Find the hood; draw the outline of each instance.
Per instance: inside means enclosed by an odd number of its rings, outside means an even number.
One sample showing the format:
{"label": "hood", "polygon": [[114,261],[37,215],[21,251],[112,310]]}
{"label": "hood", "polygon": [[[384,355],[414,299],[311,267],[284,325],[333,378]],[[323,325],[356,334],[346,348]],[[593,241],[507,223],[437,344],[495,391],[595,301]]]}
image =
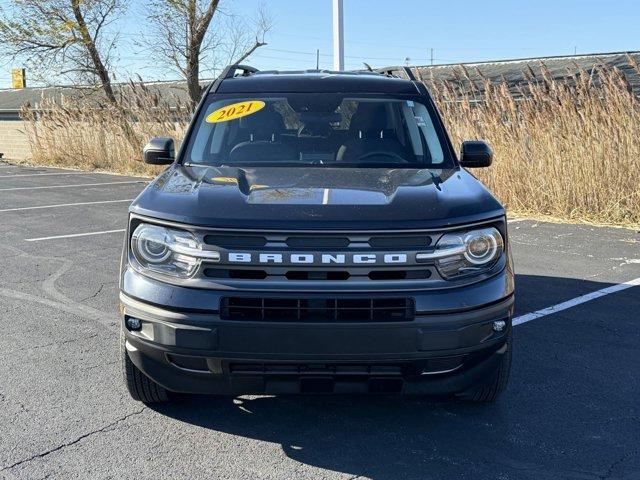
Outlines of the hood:
{"label": "hood", "polygon": [[503,215],[505,210],[477,179],[462,169],[329,168],[325,167],[188,167],[174,164],[153,181],[132,204],[130,211],[141,215],[193,225],[227,228],[300,229],[340,229],[351,230],[436,228],[478,221]]}

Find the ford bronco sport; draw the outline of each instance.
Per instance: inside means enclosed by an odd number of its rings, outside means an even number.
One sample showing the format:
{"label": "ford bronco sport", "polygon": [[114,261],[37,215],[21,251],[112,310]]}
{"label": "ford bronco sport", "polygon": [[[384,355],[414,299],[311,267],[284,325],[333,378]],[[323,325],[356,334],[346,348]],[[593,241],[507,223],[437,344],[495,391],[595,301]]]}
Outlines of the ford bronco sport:
{"label": "ford bronco sport", "polygon": [[125,382],[132,397],[145,403],[167,401],[171,392],[220,394],[357,393],[392,393],[457,396],[475,402],[493,401],[505,388],[510,370],[514,279],[504,208],[466,168],[489,167],[493,153],[483,141],[464,142],[458,159],[427,88],[406,69],[354,72],[306,71],[294,72],[260,71],[248,66],[232,65],[207,88],[177,155],[171,138],[155,138],[143,149],[146,163],[170,165],[131,204],[121,269],[120,299],[123,307],[121,350]]}

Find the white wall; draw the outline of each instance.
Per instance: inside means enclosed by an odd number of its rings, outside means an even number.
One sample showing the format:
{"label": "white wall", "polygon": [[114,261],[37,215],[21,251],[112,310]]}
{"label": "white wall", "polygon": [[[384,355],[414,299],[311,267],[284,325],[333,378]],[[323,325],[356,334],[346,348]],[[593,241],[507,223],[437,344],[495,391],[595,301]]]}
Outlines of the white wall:
{"label": "white wall", "polygon": [[10,121],[0,120],[0,153],[4,154],[3,160],[21,160],[29,158],[31,154],[30,146],[25,132],[27,124],[23,121]]}

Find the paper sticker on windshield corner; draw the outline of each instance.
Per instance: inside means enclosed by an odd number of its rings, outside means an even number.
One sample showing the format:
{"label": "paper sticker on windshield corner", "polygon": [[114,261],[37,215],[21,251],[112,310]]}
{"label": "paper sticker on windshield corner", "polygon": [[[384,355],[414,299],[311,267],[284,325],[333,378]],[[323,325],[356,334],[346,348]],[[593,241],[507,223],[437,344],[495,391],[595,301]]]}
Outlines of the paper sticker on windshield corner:
{"label": "paper sticker on windshield corner", "polygon": [[418,127],[427,127],[427,125],[423,117],[421,116],[415,116],[414,118]]}
{"label": "paper sticker on windshield corner", "polygon": [[255,113],[265,107],[265,102],[257,100],[250,100],[231,104],[218,109],[208,115],[206,118],[206,123],[218,123],[236,119]]}

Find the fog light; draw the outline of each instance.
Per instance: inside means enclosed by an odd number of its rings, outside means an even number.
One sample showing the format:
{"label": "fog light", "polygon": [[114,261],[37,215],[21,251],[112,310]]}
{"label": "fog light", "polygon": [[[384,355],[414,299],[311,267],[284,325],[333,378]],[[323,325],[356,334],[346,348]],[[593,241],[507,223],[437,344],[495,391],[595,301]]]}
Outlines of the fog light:
{"label": "fog light", "polygon": [[504,320],[500,320],[498,321],[494,321],[493,324],[493,330],[497,332],[499,332],[503,331],[506,326],[506,322]]}
{"label": "fog light", "polygon": [[141,320],[138,319],[133,317],[127,317],[126,320],[126,324],[127,328],[131,331],[137,331],[141,330],[142,325]]}

